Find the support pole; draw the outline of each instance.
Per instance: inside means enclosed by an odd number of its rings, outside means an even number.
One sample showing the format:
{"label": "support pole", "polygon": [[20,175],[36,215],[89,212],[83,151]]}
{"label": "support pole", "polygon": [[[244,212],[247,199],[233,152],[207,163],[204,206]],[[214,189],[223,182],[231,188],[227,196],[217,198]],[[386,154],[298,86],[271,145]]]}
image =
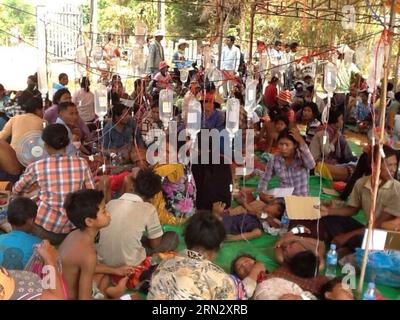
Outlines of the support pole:
{"label": "support pole", "polygon": [[[384,59],[383,66],[384,76],[382,86],[381,104],[379,140],[378,144],[381,151],[383,147],[385,122],[386,105],[388,74],[388,67],[390,63],[390,56],[392,45],[393,34],[396,11],[397,0],[392,0],[389,25],[389,33],[385,29],[384,44]],[[368,224],[367,239],[361,268],[361,272],[358,290],[358,296],[361,298],[365,276],[368,259],[369,247],[371,240],[374,223],[374,219],[376,206],[377,196],[379,186],[380,178],[382,156],[379,151],[376,161],[376,169],[371,178],[372,180],[372,201],[370,211],[370,215]]]}
{"label": "support pole", "polygon": [[255,3],[251,5],[250,28],[250,40],[249,55],[248,64],[250,65],[252,61],[253,51],[253,43],[254,27],[254,23],[256,7],[256,3]]}
{"label": "support pole", "polygon": [[394,92],[397,92],[398,76],[399,71],[400,55],[400,44],[398,41],[398,50],[396,60],[395,69],[394,67],[395,72],[394,77]]}
{"label": "support pole", "polygon": [[221,69],[221,65],[222,49],[223,40],[224,24],[224,0],[221,0],[220,17],[220,29],[219,50],[218,69]]}

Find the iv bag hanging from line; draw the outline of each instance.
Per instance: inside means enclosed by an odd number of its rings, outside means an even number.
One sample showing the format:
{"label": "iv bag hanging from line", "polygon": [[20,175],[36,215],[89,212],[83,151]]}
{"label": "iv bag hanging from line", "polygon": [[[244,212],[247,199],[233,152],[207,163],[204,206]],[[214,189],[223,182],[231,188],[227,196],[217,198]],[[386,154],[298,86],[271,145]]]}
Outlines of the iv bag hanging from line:
{"label": "iv bag hanging from line", "polygon": [[234,136],[238,132],[239,128],[240,116],[240,103],[238,99],[236,98],[230,98],[227,100],[226,107],[226,129],[229,134],[231,146],[232,146]]}
{"label": "iv bag hanging from line", "polygon": [[245,111],[246,109],[248,119],[252,119],[253,118],[253,114],[256,107],[256,98],[257,86],[258,82],[256,80],[249,78],[246,82],[245,103]]}
{"label": "iv bag hanging from line", "polygon": [[325,90],[328,94],[328,96],[332,96],[336,88],[337,69],[336,65],[331,62],[329,62],[325,65],[324,70],[324,88]]}
{"label": "iv bag hanging from line", "polygon": [[95,112],[98,116],[102,120],[107,113],[108,111],[107,93],[107,89],[105,85],[100,83],[98,83],[94,91],[94,95],[95,97],[94,101],[95,107]]}
{"label": "iv bag hanging from line", "polygon": [[384,51],[384,44],[378,42],[374,47],[372,50],[370,59],[370,63],[368,69],[369,70],[368,74],[367,85],[368,83],[369,92],[373,92],[376,88],[382,78],[383,69]]}
{"label": "iv bag hanging from line", "polygon": [[160,91],[159,98],[159,107],[160,119],[163,123],[163,124],[165,131],[168,127],[169,121],[171,120],[173,113],[173,91],[170,89],[163,89]]}
{"label": "iv bag hanging from line", "polygon": [[200,102],[196,99],[192,99],[189,103],[188,107],[187,118],[187,124],[186,126],[192,142],[192,147],[193,149],[197,136],[201,129],[202,113],[202,108]]}

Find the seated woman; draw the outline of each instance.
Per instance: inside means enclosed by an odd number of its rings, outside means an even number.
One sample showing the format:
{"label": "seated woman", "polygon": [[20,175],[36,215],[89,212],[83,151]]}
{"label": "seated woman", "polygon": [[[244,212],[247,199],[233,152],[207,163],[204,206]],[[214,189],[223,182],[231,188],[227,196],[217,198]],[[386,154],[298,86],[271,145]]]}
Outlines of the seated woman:
{"label": "seated woman", "polygon": [[247,297],[237,295],[239,291],[232,277],[221,268],[212,262],[217,255],[222,243],[226,236],[223,224],[209,212],[204,212],[196,214],[190,218],[184,232],[185,243],[187,248],[176,256],[167,260],[161,262],[151,278],[150,287],[147,300],[229,300],[242,299]]}
{"label": "seated woman", "polygon": [[311,102],[306,102],[303,107],[299,112],[301,113],[301,123],[305,125],[306,125],[306,129],[305,133],[306,137],[305,139],[307,144],[309,145],[317,130],[321,125],[321,123],[318,119],[320,116],[318,109],[318,107],[315,103]]}
{"label": "seated woman", "polygon": [[[346,181],[350,177],[354,170],[357,157],[353,156],[352,152],[341,132],[343,125],[343,115],[335,106],[330,108],[328,122],[326,129],[322,129],[315,134],[310,144],[310,150],[317,165],[314,171],[325,178],[336,181]],[[325,134],[326,130],[326,138],[324,138]],[[325,163],[321,163],[323,159]]]}
{"label": "seated woman", "polygon": [[265,152],[275,154],[279,153],[278,141],[277,140],[280,133],[284,130],[289,128],[289,120],[285,115],[280,115],[276,116],[273,122],[267,122],[265,126],[261,130],[260,135],[261,141],[258,142],[259,145],[262,144],[262,140],[265,140],[266,147]]}
{"label": "seated woman", "polygon": [[293,194],[300,196],[308,196],[309,190],[308,182],[309,176],[309,171],[314,168],[315,164],[314,159],[299,131],[296,127],[290,130],[285,129],[280,133],[277,140],[280,151],[280,154],[274,157],[273,160],[268,163],[267,168],[259,183],[258,189],[261,201],[269,201],[269,196],[265,193],[264,193],[272,176],[277,175],[280,181],[280,187],[285,188],[290,187],[294,188]]}

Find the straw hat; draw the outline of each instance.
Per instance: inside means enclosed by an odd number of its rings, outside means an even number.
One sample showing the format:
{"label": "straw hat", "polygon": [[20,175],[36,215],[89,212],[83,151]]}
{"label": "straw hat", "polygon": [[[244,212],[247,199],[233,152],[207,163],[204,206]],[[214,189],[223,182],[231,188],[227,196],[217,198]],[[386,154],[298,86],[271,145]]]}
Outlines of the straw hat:
{"label": "straw hat", "polygon": [[277,97],[277,99],[287,103],[290,104],[292,103],[292,97],[290,91],[286,90],[282,91],[280,91]]}

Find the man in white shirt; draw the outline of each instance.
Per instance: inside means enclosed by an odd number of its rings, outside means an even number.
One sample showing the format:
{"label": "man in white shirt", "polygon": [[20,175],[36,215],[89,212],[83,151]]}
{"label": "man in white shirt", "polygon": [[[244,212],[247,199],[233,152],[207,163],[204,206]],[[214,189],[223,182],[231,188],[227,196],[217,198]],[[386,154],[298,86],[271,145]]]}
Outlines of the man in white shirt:
{"label": "man in white shirt", "polygon": [[[235,36],[228,36],[226,39],[226,46],[222,49],[221,60],[221,70],[233,75],[237,74],[239,66],[240,60],[240,49],[234,45],[235,40]],[[226,98],[229,94],[231,89],[231,81],[224,81],[223,89],[224,91],[224,95]]]}

